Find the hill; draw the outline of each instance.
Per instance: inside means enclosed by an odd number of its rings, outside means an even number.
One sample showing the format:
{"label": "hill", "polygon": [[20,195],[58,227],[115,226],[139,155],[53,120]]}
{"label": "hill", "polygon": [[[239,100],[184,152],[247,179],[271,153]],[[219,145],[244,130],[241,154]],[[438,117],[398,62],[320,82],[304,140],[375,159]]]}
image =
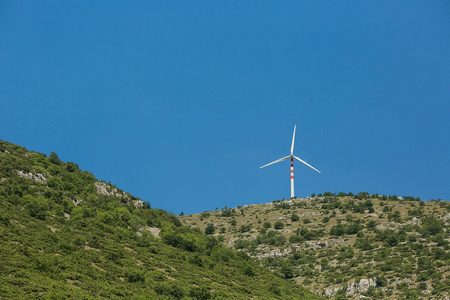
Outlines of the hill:
{"label": "hill", "polygon": [[213,299],[320,299],[303,288],[276,276],[268,270],[260,266],[244,252],[238,252],[225,247],[214,237],[205,235],[197,229],[191,229],[182,225],[178,218],[160,209],[151,209],[150,204],[108,183],[97,180],[93,174],[82,170],[74,163],[61,161],[54,152],[48,156],[28,150],[20,146],[0,140],[0,299]]}
{"label": "hill", "polygon": [[261,265],[270,269],[278,276],[303,285],[318,294],[339,299],[358,299],[362,297],[369,297],[373,299],[448,299],[450,266],[449,239],[450,203],[439,200],[425,202],[413,197],[384,196],[361,193],[354,195],[350,193],[326,193],[322,195],[313,195],[309,198],[280,201],[264,204],[256,204],[233,208],[225,208],[193,215],[179,216],[184,225],[199,229],[208,234],[215,237],[228,247],[236,249],[258,259]]}

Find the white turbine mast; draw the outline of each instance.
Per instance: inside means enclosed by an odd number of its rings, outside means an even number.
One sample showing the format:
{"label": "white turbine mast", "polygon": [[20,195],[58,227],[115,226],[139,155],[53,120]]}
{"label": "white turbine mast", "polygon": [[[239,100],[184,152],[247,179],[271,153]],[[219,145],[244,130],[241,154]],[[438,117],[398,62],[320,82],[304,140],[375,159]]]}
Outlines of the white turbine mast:
{"label": "white turbine mast", "polygon": [[291,198],[295,198],[294,187],[294,158],[313,169],[318,172],[321,173],[320,171],[310,165],[306,162],[297,157],[293,155],[294,147],[295,133],[296,129],[296,125],[295,124],[292,140],[290,155],[284,157],[272,162],[260,167],[260,169],[265,167],[282,161],[290,158],[291,162],[291,169],[290,173],[291,179]]}

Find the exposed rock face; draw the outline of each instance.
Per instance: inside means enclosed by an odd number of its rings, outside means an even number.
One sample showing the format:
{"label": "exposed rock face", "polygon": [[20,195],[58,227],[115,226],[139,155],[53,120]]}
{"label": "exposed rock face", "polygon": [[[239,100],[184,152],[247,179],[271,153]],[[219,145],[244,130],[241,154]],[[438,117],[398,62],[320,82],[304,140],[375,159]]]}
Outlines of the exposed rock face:
{"label": "exposed rock face", "polygon": [[141,200],[133,200],[124,192],[120,192],[118,189],[111,186],[104,182],[96,182],[95,185],[97,193],[108,196],[113,196],[121,199],[125,199],[127,200],[127,204],[130,204],[131,201],[135,207],[142,207],[143,205],[143,201]]}
{"label": "exposed rock face", "polygon": [[376,278],[372,278],[366,279],[368,278],[363,278],[357,283],[353,282],[349,284],[347,288],[346,293],[350,295],[357,293],[364,293],[368,291],[371,286],[376,287]]}
{"label": "exposed rock face", "polygon": [[160,229],[156,227],[152,227],[146,226],[145,227],[141,227],[138,232],[135,233],[139,236],[142,236],[142,231],[147,230],[145,231],[150,231],[151,234],[156,237],[159,238]]}
{"label": "exposed rock face", "polygon": [[82,203],[83,201],[82,199],[77,197],[78,198],[72,199],[73,204],[76,206]]}
{"label": "exposed rock face", "polygon": [[108,196],[113,196],[119,198],[128,198],[128,196],[126,193],[122,192],[120,192],[115,188],[110,185],[109,185],[104,182],[95,182],[95,185],[97,193]]}
{"label": "exposed rock face", "polygon": [[415,217],[412,218],[412,219],[400,225],[403,226],[401,227],[408,225],[420,225],[421,223],[420,219],[419,219]]}
{"label": "exposed rock face", "polygon": [[[349,283],[346,289],[344,288],[345,291],[347,296],[359,296],[359,300],[360,299],[366,298],[362,295],[359,295],[368,291],[370,287],[376,287],[376,278],[363,278],[358,282],[353,282]],[[335,286],[328,288],[323,291],[323,296],[330,298],[334,297],[342,288],[338,286]]]}
{"label": "exposed rock face", "polygon": [[38,173],[33,173],[29,172],[27,173],[23,171],[19,170],[16,170],[17,174],[21,177],[35,181],[43,184],[45,183],[47,178],[46,177],[44,174]]}
{"label": "exposed rock face", "polygon": [[341,288],[337,287],[333,287],[335,288],[329,288],[324,290],[323,295],[324,296],[328,298],[334,297]]}
{"label": "exposed rock face", "polygon": [[141,200],[132,200],[132,202],[136,208],[144,206],[143,205],[143,201]]}
{"label": "exposed rock face", "polygon": [[[290,249],[282,249],[277,248],[273,249],[269,249],[265,251],[267,252],[259,251],[258,250],[258,254],[255,256],[253,257],[257,257],[259,259],[265,258],[268,257],[282,257],[287,255],[292,252],[291,251]],[[260,250],[262,249],[257,249]]]}

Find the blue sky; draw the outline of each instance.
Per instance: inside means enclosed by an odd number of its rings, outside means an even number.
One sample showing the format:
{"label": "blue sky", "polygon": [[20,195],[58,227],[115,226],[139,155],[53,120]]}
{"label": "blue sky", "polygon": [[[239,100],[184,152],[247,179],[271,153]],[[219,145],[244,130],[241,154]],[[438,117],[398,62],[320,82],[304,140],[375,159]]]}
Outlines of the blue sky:
{"label": "blue sky", "polygon": [[450,1],[181,1],[122,2],[98,1],[1,1],[0,9],[0,139],[43,153],[56,152],[62,160],[75,162],[101,179],[111,182],[159,208],[175,213],[192,213],[255,203],[264,203],[290,196],[289,161],[262,169],[258,167],[289,154],[293,127],[297,125],[295,154],[320,170],[322,175],[299,163],[295,165],[295,195],[302,197],[325,192],[363,192],[450,200]]}

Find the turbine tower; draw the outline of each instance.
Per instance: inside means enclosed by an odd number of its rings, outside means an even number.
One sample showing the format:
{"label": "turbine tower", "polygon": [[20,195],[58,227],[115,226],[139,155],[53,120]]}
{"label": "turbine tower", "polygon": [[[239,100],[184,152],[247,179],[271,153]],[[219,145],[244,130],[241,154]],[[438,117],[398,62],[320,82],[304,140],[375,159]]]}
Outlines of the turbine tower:
{"label": "turbine tower", "polygon": [[279,159],[270,163],[260,167],[260,169],[265,167],[282,161],[290,158],[291,164],[291,171],[290,169],[291,177],[291,198],[295,198],[294,187],[294,158],[313,169],[318,172],[321,173],[321,172],[304,161],[297,157],[293,155],[294,145],[296,126],[295,124],[294,129],[294,131],[292,140],[291,149],[290,155],[287,156]]}

